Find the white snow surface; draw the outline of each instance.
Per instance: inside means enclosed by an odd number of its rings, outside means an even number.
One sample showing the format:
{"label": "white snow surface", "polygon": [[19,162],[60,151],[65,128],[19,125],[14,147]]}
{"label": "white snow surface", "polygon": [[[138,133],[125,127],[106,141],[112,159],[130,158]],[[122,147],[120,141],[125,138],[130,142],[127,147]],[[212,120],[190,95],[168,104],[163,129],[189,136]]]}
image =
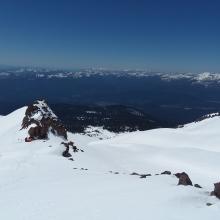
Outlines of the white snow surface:
{"label": "white snow surface", "polygon": [[[220,181],[220,117],[214,117],[195,123],[189,124],[182,128],[174,129],[158,129],[147,131],[122,134],[102,141],[97,137],[68,133],[69,139],[74,141],[76,145],[85,151],[73,154],[73,162],[61,156],[64,147],[59,143],[63,140],[50,134],[48,141],[35,141],[25,144],[24,139],[27,134],[27,130],[20,130],[26,107],[24,107],[6,116],[0,117],[0,220],[59,220],[66,219],[89,220],[140,220],[144,219],[167,220],[199,219],[201,220],[220,219],[220,200],[209,195],[213,188],[213,183]],[[178,179],[172,175],[154,175],[168,169],[173,173],[186,171],[193,182],[202,185],[202,189],[189,186],[177,186]],[[152,176],[145,179],[129,175],[132,172],[151,173]],[[207,206],[208,201],[213,206]]]}

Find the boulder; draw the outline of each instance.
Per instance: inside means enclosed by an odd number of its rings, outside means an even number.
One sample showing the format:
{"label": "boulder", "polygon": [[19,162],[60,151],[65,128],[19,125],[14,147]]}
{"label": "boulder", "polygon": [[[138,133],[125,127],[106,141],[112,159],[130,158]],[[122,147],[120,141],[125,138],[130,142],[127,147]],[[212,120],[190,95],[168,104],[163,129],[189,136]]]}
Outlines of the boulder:
{"label": "boulder", "polygon": [[73,156],[68,152],[70,151],[65,150],[62,154],[63,156],[68,158]]}
{"label": "boulder", "polygon": [[194,184],[194,187],[199,188],[203,188],[198,184]]}
{"label": "boulder", "polygon": [[215,196],[220,199],[220,182],[216,183],[214,185],[214,191],[211,192],[211,195],[214,196]]}
{"label": "boulder", "polygon": [[181,173],[176,173],[175,175],[179,180],[178,185],[186,185],[184,186],[191,185],[192,187],[192,182],[189,177],[187,173],[183,172]]}

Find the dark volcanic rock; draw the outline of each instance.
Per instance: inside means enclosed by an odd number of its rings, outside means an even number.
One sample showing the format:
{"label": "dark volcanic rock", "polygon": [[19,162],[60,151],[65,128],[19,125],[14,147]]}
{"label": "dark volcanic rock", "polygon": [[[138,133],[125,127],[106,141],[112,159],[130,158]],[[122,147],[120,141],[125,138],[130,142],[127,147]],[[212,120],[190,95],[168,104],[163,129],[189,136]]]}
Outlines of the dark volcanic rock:
{"label": "dark volcanic rock", "polygon": [[162,175],[171,175],[171,172],[169,171],[165,171],[160,174]]}
{"label": "dark volcanic rock", "polygon": [[75,144],[71,141],[67,142],[61,142],[61,144],[63,144],[69,152],[70,147],[72,147],[73,151],[73,152],[77,152],[80,150],[74,145]]}
{"label": "dark volcanic rock", "polygon": [[178,178],[179,178],[178,186],[179,185],[186,185],[184,186],[188,185],[191,185],[192,187],[192,182],[189,177],[187,173],[183,172],[181,173],[177,173],[174,175]]}
{"label": "dark volcanic rock", "polygon": [[135,172],[133,172],[129,175],[141,175]]}
{"label": "dark volcanic rock", "polygon": [[50,108],[44,100],[39,101],[39,100],[30,105],[29,105],[25,113],[25,117],[23,119],[22,124],[22,128],[20,129],[25,129],[29,128],[28,133],[31,139],[35,140],[38,139],[47,139],[48,137],[48,133],[51,132],[55,135],[60,136],[65,139],[67,139],[67,130]]}
{"label": "dark volcanic rock", "polygon": [[147,176],[151,176],[151,174],[142,174],[141,173],[140,178],[146,178]]}
{"label": "dark volcanic rock", "polygon": [[133,172],[129,175],[135,175],[140,177],[141,178],[146,178],[147,176],[151,176],[151,174],[141,174],[134,172]]}
{"label": "dark volcanic rock", "polygon": [[182,173],[178,173],[174,174],[177,178],[179,178],[181,174]]}
{"label": "dark volcanic rock", "polygon": [[194,187],[199,188],[203,188],[198,184],[194,184]]}
{"label": "dark volcanic rock", "polygon": [[62,154],[63,156],[69,158],[67,157],[72,157],[72,156],[66,149]]}
{"label": "dark volcanic rock", "polygon": [[214,191],[211,192],[211,195],[214,196],[215,196],[220,199],[220,182],[216,183],[214,185]]}
{"label": "dark volcanic rock", "polygon": [[[28,106],[25,113],[25,117],[23,118],[22,125],[21,129],[28,129],[28,134],[29,136],[25,138],[25,142],[30,142],[34,140],[43,139],[48,139],[48,135],[51,133],[62,138],[63,140],[67,140],[67,130],[65,127],[58,118],[53,112],[44,100],[39,100]],[[77,153],[78,149],[71,140],[70,142],[64,142],[60,143],[65,146],[65,149],[62,154],[63,156],[68,158],[72,156],[70,153],[70,146],[73,151]]]}

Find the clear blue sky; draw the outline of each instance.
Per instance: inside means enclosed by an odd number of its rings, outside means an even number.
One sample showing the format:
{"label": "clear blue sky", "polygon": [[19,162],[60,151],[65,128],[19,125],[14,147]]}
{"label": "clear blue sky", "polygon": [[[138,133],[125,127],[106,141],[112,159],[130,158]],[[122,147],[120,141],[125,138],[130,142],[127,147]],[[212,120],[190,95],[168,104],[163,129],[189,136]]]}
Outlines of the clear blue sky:
{"label": "clear blue sky", "polygon": [[155,0],[82,0],[75,1],[59,0],[0,0],[0,63],[14,65],[29,65],[72,68],[85,67],[130,68],[140,68],[163,71],[220,71],[220,1],[211,0],[207,1],[200,0],[177,0],[173,1],[165,0],[161,1]]}

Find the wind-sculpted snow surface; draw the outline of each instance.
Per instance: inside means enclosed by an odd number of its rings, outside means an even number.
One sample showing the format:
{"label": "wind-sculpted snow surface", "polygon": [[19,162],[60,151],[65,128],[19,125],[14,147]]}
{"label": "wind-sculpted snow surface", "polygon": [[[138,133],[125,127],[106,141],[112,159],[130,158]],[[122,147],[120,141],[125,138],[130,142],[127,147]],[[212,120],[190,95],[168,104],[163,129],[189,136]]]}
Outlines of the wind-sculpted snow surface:
{"label": "wind-sculpted snow surface", "polygon": [[[68,137],[74,141],[85,152],[74,154],[73,161],[61,156],[63,149],[60,143],[60,138],[50,133],[47,140],[38,140],[28,143],[23,141],[28,132],[24,129],[20,130],[22,120],[27,108],[25,107],[0,118],[0,219],[9,220],[13,219],[20,220],[57,220],[66,219],[89,220],[110,220],[114,219],[131,220],[153,219],[158,220],[167,219],[171,220],[186,219],[214,220],[220,218],[220,200],[209,194],[214,188],[213,184],[220,181],[220,134],[220,117],[209,118],[199,122],[189,124],[182,128],[174,129],[158,129],[142,132],[135,132],[118,135],[109,139],[99,141],[100,137],[68,133]],[[173,175],[156,175],[166,170],[170,170],[173,174],[179,172],[186,172],[194,184],[197,183],[204,188],[196,188],[192,186],[184,186],[178,185],[178,179]],[[144,179],[136,175],[129,175],[133,172],[147,174]]]}

